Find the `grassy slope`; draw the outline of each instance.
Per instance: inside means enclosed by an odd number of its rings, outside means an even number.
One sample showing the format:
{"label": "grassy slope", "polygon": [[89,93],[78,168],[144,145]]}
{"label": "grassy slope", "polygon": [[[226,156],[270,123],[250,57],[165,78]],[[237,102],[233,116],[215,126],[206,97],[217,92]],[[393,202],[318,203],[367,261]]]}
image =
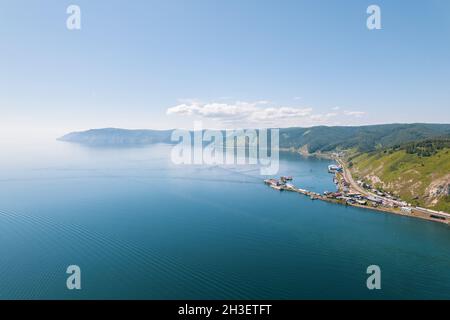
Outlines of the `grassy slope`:
{"label": "grassy slope", "polygon": [[[426,191],[432,182],[441,179],[450,174],[450,149],[443,149],[436,154],[430,157],[420,157],[414,154],[407,154],[404,150],[391,153],[387,152],[365,153],[355,157],[351,160],[353,164],[352,170],[356,178],[370,177],[374,175],[380,178],[383,183],[375,183],[375,185],[399,195],[405,200],[413,204],[444,211],[450,213],[450,197],[441,197],[436,205],[431,202],[432,199],[426,197]],[[420,199],[413,199],[418,195]]]}

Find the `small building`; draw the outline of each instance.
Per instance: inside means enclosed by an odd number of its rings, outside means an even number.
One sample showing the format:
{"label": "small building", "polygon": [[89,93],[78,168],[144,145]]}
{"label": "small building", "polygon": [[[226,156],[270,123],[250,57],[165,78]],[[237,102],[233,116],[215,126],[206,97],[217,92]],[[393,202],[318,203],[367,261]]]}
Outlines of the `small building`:
{"label": "small building", "polygon": [[412,212],[412,208],[408,207],[404,207],[406,206],[399,208],[402,210],[400,211],[404,213],[411,214]]}
{"label": "small building", "polygon": [[368,190],[372,189],[372,186],[370,184],[364,183],[363,182],[362,186],[364,189],[368,189]]}
{"label": "small building", "polygon": [[383,200],[375,197],[369,196],[368,195],[367,200],[373,202],[377,204],[382,204],[383,202]]}
{"label": "small building", "polygon": [[328,172],[332,173],[341,172],[342,172],[342,167],[337,165],[329,165],[328,168]]}
{"label": "small building", "polygon": [[348,195],[349,197],[353,197],[357,198],[361,196],[361,194],[359,193],[349,193]]}

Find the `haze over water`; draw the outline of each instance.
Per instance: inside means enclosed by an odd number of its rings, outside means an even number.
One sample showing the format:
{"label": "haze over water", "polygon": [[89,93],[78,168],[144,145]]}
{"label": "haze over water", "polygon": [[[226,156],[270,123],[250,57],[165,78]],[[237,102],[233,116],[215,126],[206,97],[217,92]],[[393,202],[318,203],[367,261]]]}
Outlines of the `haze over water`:
{"label": "haze over water", "polygon": [[[450,228],[442,224],[315,201],[293,193],[280,193],[264,185],[258,168],[253,166],[175,166],[170,160],[171,146],[157,145],[139,148],[92,148],[50,140],[26,145],[3,144],[0,162],[0,299],[77,299],[81,298],[194,299],[273,299],[327,298],[450,298]],[[305,159],[297,154],[281,154],[280,175],[292,175],[296,186],[318,192],[336,189],[327,171],[329,160]],[[366,268],[373,264],[380,265],[382,273],[382,291],[369,291],[366,286]],[[82,272],[82,291],[69,291],[66,287],[66,268],[70,265],[80,265]]]}

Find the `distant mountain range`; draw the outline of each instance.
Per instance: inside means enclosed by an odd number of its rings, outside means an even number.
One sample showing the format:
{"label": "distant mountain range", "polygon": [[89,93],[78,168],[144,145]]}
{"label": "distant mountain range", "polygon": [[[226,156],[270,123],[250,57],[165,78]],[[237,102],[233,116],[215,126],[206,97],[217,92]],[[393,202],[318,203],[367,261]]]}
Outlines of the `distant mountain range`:
{"label": "distant mountain range", "polygon": [[[307,149],[308,153],[325,152],[340,150],[354,149],[362,152],[366,152],[411,142],[434,138],[450,138],[450,124],[391,124],[350,127],[344,126],[329,127],[325,126],[319,126],[307,128],[280,128],[280,148],[289,149]],[[128,146],[161,143],[173,144],[171,137],[173,130],[131,130],[110,128],[69,133],[58,140],[96,146]]]}
{"label": "distant mountain range", "polygon": [[79,132],[72,132],[61,137],[57,140],[83,144],[93,146],[122,146],[145,145],[160,143],[171,143],[171,135],[174,130],[132,130],[112,128],[106,128],[102,129],[95,129]]}

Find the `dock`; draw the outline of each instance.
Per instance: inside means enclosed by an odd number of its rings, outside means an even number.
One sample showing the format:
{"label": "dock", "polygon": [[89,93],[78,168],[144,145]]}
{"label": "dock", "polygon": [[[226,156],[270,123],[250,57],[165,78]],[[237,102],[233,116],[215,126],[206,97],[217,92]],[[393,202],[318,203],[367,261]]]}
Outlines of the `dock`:
{"label": "dock", "polygon": [[298,188],[291,184],[283,182],[284,181],[283,177],[278,180],[279,179],[272,179],[264,180],[265,184],[269,185],[272,188],[281,191],[286,191],[298,193],[309,197],[313,200],[318,200],[327,201],[331,202],[332,199],[318,193],[304,189]]}

